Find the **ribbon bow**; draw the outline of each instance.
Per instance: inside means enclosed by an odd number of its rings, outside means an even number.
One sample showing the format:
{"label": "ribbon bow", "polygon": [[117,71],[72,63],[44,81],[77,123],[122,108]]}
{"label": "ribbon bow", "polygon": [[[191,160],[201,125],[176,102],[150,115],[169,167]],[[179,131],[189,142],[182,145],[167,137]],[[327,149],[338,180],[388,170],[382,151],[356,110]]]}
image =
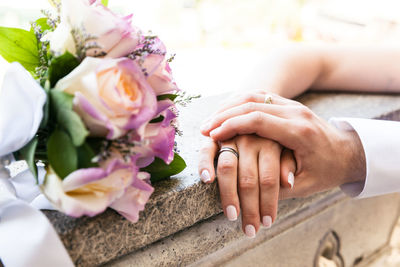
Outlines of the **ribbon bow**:
{"label": "ribbon bow", "polygon": [[[5,266],[73,266],[72,261],[53,227],[44,214],[37,209],[51,207],[46,199],[40,192],[32,175],[27,170],[10,179],[9,171],[5,168],[14,160],[10,153],[20,149],[30,141],[37,131],[43,116],[43,106],[46,101],[46,95],[44,91],[23,67],[18,63],[12,63],[4,78],[3,87],[0,93],[0,238],[0,258]],[[39,170],[42,178],[44,170]]]}

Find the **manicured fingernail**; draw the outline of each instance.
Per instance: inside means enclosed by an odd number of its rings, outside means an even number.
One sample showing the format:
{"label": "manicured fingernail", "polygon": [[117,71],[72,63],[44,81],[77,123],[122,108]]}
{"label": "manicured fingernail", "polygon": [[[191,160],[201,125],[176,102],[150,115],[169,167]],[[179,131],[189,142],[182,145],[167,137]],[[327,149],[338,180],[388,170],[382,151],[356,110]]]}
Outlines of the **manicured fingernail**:
{"label": "manicured fingernail", "polygon": [[294,174],[291,172],[289,172],[288,177],[288,182],[290,185],[292,189],[294,185]]}
{"label": "manicured fingernail", "polygon": [[217,128],[215,129],[210,132],[210,136],[212,136],[216,135],[220,132],[220,128]]}
{"label": "manicured fingernail", "polygon": [[263,221],[262,219],[263,225],[264,227],[269,228],[271,227],[272,223],[272,217],[270,216],[263,216]]}
{"label": "manicured fingernail", "polygon": [[206,183],[210,181],[211,180],[210,173],[209,174],[208,170],[203,170],[201,173],[200,177],[203,183]]}
{"label": "manicured fingernail", "polygon": [[254,226],[252,225],[246,225],[245,228],[245,232],[246,236],[250,238],[254,238],[256,235],[256,231]]}
{"label": "manicured fingernail", "polygon": [[236,208],[232,205],[228,205],[226,209],[227,217],[229,221],[236,221],[237,219],[237,213]]}

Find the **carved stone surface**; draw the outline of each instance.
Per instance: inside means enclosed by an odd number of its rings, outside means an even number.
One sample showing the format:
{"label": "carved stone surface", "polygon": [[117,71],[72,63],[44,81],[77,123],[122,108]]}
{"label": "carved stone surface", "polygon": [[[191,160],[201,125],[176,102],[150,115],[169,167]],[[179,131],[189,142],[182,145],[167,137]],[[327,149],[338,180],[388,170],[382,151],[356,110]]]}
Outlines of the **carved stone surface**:
{"label": "carved stone surface", "polygon": [[[109,210],[102,214],[93,218],[86,217],[78,219],[74,219],[53,211],[46,212],[61,237],[73,260],[79,266],[90,266],[102,264],[135,251],[213,216],[221,213],[216,184],[210,185],[201,184],[197,173],[198,153],[201,142],[201,138],[198,128],[201,121],[218,107],[218,102],[224,99],[225,95],[198,100],[187,108],[181,111],[181,128],[184,132],[184,138],[177,138],[181,152],[188,165],[185,171],[169,180],[163,181],[154,185],[156,189],[138,223],[132,224],[113,211]],[[325,93],[327,94],[309,94],[299,99],[320,115],[325,118],[332,116],[349,116],[370,118],[379,117],[400,110],[400,97],[389,95],[367,95]],[[279,209],[279,218],[285,218],[301,209],[307,209],[317,200],[329,193],[325,193],[306,199],[290,200],[282,202]],[[218,249],[224,246],[224,240],[217,238],[211,247]],[[238,232],[230,239],[234,239],[242,234]],[[174,259],[174,254],[168,254],[169,259]],[[195,241],[187,240],[187,242],[199,242]],[[189,253],[196,254],[195,250]]]}

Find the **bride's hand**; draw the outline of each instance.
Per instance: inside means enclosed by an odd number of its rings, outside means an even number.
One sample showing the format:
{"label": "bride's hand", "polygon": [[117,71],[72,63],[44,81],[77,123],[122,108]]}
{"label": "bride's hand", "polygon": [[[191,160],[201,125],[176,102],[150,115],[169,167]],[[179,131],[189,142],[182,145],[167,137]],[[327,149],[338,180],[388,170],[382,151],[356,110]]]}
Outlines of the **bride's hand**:
{"label": "bride's hand", "polygon": [[[236,220],[241,209],[242,223],[242,228],[246,235],[250,237],[254,237],[258,230],[261,222],[265,227],[270,227],[277,215],[277,209],[280,186],[290,189],[294,181],[295,163],[289,151],[284,152],[281,165],[281,155],[282,147],[277,143],[273,141],[253,135],[243,135],[220,143],[220,148],[228,148],[232,149],[238,153],[238,157],[230,150],[220,153],[217,162],[217,172],[221,201],[224,212],[228,219],[232,221]],[[199,172],[203,182],[210,183],[215,179],[214,165],[214,160],[219,150],[217,143],[209,139],[203,147],[200,154]]]}
{"label": "bride's hand", "polygon": [[295,101],[272,95],[272,104],[265,104],[265,94],[251,94],[240,99],[234,99],[225,105],[202,129],[202,133],[217,141],[227,140],[237,135],[253,134],[273,140],[294,151],[297,166],[296,175],[296,185],[292,191],[282,190],[281,194],[282,198],[305,196],[318,192],[327,190],[343,184],[360,181],[365,178],[365,157],[361,143],[355,131],[347,131],[339,130],[314,114],[310,109]]}

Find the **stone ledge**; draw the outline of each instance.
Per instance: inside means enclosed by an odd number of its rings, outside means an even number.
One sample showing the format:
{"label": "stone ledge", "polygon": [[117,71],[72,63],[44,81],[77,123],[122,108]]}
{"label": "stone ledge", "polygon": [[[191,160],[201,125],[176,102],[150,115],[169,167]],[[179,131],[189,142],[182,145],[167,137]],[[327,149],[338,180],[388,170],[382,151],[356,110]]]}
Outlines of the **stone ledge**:
{"label": "stone ledge", "polygon": [[[357,200],[349,199],[339,191],[335,190],[325,194],[321,194],[312,200],[313,204],[298,210],[290,216],[279,217],[271,229],[261,228],[255,239],[249,239],[242,234],[241,221],[233,222],[227,221],[222,213],[209,219],[130,254],[106,265],[115,267],[130,266],[170,266],[179,264],[185,266],[279,266],[313,266],[313,262],[321,240],[327,232],[334,231],[340,236],[340,253],[347,264],[344,266],[351,266],[357,258],[367,259],[377,250],[384,248],[387,244],[399,211],[400,203],[400,196],[396,194],[369,199]],[[378,212],[379,216],[375,216]]]}
{"label": "stone ledge", "polygon": [[[225,251],[225,248],[230,247],[236,242],[247,241],[246,249],[254,247],[262,240],[266,238],[270,239],[278,235],[284,231],[302,221],[310,215],[309,209],[306,204],[311,202],[318,203],[325,200],[326,204],[318,207],[318,210],[313,210],[312,213],[318,212],[326,208],[326,206],[342,200],[344,196],[341,192],[335,191],[327,193],[319,194],[310,198],[299,201],[293,200],[282,201],[279,208],[278,218],[273,227],[269,230],[261,228],[255,240],[248,239],[242,232],[241,225],[241,218],[236,222],[229,222],[222,213],[196,224],[191,227],[143,248],[129,255],[107,264],[109,266],[121,267],[124,266],[168,266],[176,264],[178,262],[185,266],[194,262],[198,265],[204,265],[217,266],[223,263],[226,259],[238,255],[240,251],[244,251],[243,247],[239,247],[237,252],[236,250]],[[288,206],[297,211],[293,214],[288,214]],[[206,256],[213,253],[219,254],[211,260]],[[216,260],[219,256],[222,260]]]}
{"label": "stone ledge", "polygon": [[[188,165],[187,169],[180,174],[168,180],[155,184],[156,189],[138,223],[132,224],[111,210],[92,218],[85,217],[78,219],[74,219],[53,211],[47,211],[46,214],[54,225],[76,265],[81,266],[90,266],[102,264],[135,251],[168,236],[185,229],[199,222],[218,214],[222,211],[219,202],[216,184],[210,185],[201,185],[197,172],[198,153],[201,139],[198,129],[200,122],[214,110],[218,107],[218,102],[227,96],[223,95],[202,99],[197,101],[181,112],[181,127],[184,131],[185,137],[178,140],[181,153]],[[400,97],[393,95],[367,95],[363,94],[311,93],[298,99],[324,118],[328,118],[332,116],[347,116],[352,117],[398,119],[400,112]],[[328,192],[310,198],[282,201],[279,207],[279,218],[282,219],[305,207],[309,207]]]}

